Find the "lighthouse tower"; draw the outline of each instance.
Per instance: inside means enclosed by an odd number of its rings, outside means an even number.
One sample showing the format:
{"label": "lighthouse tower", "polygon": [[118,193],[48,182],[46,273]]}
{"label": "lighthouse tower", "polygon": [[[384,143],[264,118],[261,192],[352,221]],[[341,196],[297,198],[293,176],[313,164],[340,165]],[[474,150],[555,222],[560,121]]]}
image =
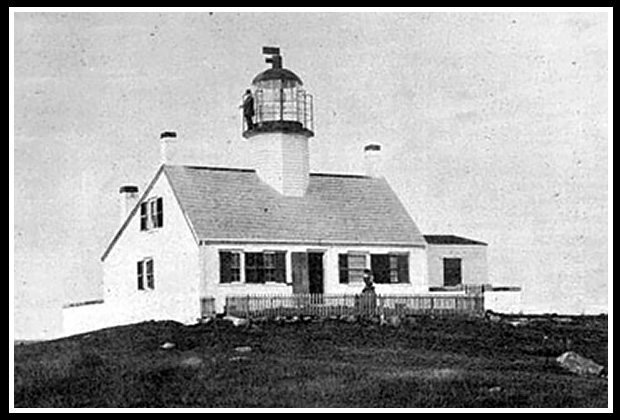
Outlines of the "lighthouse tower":
{"label": "lighthouse tower", "polygon": [[312,96],[303,89],[303,82],[295,73],[283,67],[279,47],[263,47],[263,53],[269,57],[265,60],[272,67],[260,73],[253,79],[251,87],[244,96],[243,111],[243,136],[249,143],[255,169],[259,177],[282,195],[299,197],[304,196],[308,185],[309,169],[309,152],[308,143],[313,134],[313,105]]}

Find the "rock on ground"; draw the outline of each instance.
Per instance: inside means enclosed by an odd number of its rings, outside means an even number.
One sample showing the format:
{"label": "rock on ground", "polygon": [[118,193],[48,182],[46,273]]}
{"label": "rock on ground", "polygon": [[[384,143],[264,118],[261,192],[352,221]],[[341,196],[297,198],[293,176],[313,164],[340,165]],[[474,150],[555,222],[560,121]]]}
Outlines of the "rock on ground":
{"label": "rock on ground", "polygon": [[236,327],[243,326],[245,326],[249,324],[249,320],[244,318],[240,318],[229,315],[223,318],[224,320],[229,321]]}
{"label": "rock on ground", "polygon": [[194,356],[190,356],[185,358],[180,362],[180,366],[184,368],[196,369],[203,365],[203,361],[200,357]]}
{"label": "rock on ground", "polygon": [[168,350],[175,348],[177,346],[174,343],[170,342],[164,342],[160,347],[161,349]]}
{"label": "rock on ground", "polygon": [[570,351],[564,353],[556,359],[557,363],[563,368],[571,372],[581,376],[599,376],[604,371],[604,367],[574,352]]}

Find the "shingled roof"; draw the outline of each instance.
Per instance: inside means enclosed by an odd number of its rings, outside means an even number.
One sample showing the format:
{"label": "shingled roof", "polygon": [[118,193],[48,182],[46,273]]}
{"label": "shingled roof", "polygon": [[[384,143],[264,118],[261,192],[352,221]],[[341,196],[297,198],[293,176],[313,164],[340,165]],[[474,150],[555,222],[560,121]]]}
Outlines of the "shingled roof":
{"label": "shingled roof", "polygon": [[310,174],[308,188],[304,197],[290,197],[282,195],[261,180],[255,170],[188,166],[167,166],[163,169],[199,241],[218,240],[282,241],[317,243],[402,244],[413,245],[425,245],[425,241],[418,228],[394,192],[385,180],[356,175]]}
{"label": "shingled roof", "polygon": [[433,245],[476,245],[487,246],[487,243],[476,240],[471,239],[457,236],[453,235],[423,235],[428,244]]}

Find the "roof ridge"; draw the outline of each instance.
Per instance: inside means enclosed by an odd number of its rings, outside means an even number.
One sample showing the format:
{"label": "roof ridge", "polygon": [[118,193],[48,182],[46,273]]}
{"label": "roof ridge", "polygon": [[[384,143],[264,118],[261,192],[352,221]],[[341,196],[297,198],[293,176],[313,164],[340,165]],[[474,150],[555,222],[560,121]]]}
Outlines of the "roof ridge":
{"label": "roof ridge", "polygon": [[220,166],[215,166],[193,165],[170,165],[168,164],[164,167],[171,168],[181,168],[199,170],[221,171],[240,172],[252,173],[257,171],[255,169],[247,168],[226,167]]}
{"label": "roof ridge", "polygon": [[353,174],[331,173],[309,173],[309,176],[322,177],[328,177],[347,178],[364,179],[368,179],[373,178],[366,175],[357,174]]}
{"label": "roof ridge", "polygon": [[[166,164],[165,167],[168,168],[182,168],[198,170],[225,171],[236,172],[253,173],[257,170],[250,168],[230,167],[218,166],[196,165],[185,165],[181,164],[177,165],[171,164]],[[308,176],[319,177],[328,177],[345,178],[364,179],[368,179],[373,178],[367,175],[357,174],[335,173],[317,172],[310,172]]]}

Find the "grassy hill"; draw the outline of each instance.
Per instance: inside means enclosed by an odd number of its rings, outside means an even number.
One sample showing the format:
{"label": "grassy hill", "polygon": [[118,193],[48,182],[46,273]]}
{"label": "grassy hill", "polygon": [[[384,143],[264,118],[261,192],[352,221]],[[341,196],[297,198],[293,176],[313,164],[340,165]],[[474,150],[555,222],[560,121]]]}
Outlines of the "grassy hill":
{"label": "grassy hill", "polygon": [[[441,319],[418,317],[405,320],[397,327],[365,322],[349,323],[335,320],[288,323],[265,322],[237,328],[222,320],[206,325],[185,326],[172,322],[151,322],[109,329],[58,340],[15,346],[15,407],[608,407],[608,387],[606,378],[574,376],[557,367],[552,359],[568,348],[607,367],[607,317],[579,317],[557,320],[550,318],[531,319],[523,325],[514,326],[502,321],[494,322],[484,319]],[[163,343],[174,343],[174,348],[162,349]]]}

